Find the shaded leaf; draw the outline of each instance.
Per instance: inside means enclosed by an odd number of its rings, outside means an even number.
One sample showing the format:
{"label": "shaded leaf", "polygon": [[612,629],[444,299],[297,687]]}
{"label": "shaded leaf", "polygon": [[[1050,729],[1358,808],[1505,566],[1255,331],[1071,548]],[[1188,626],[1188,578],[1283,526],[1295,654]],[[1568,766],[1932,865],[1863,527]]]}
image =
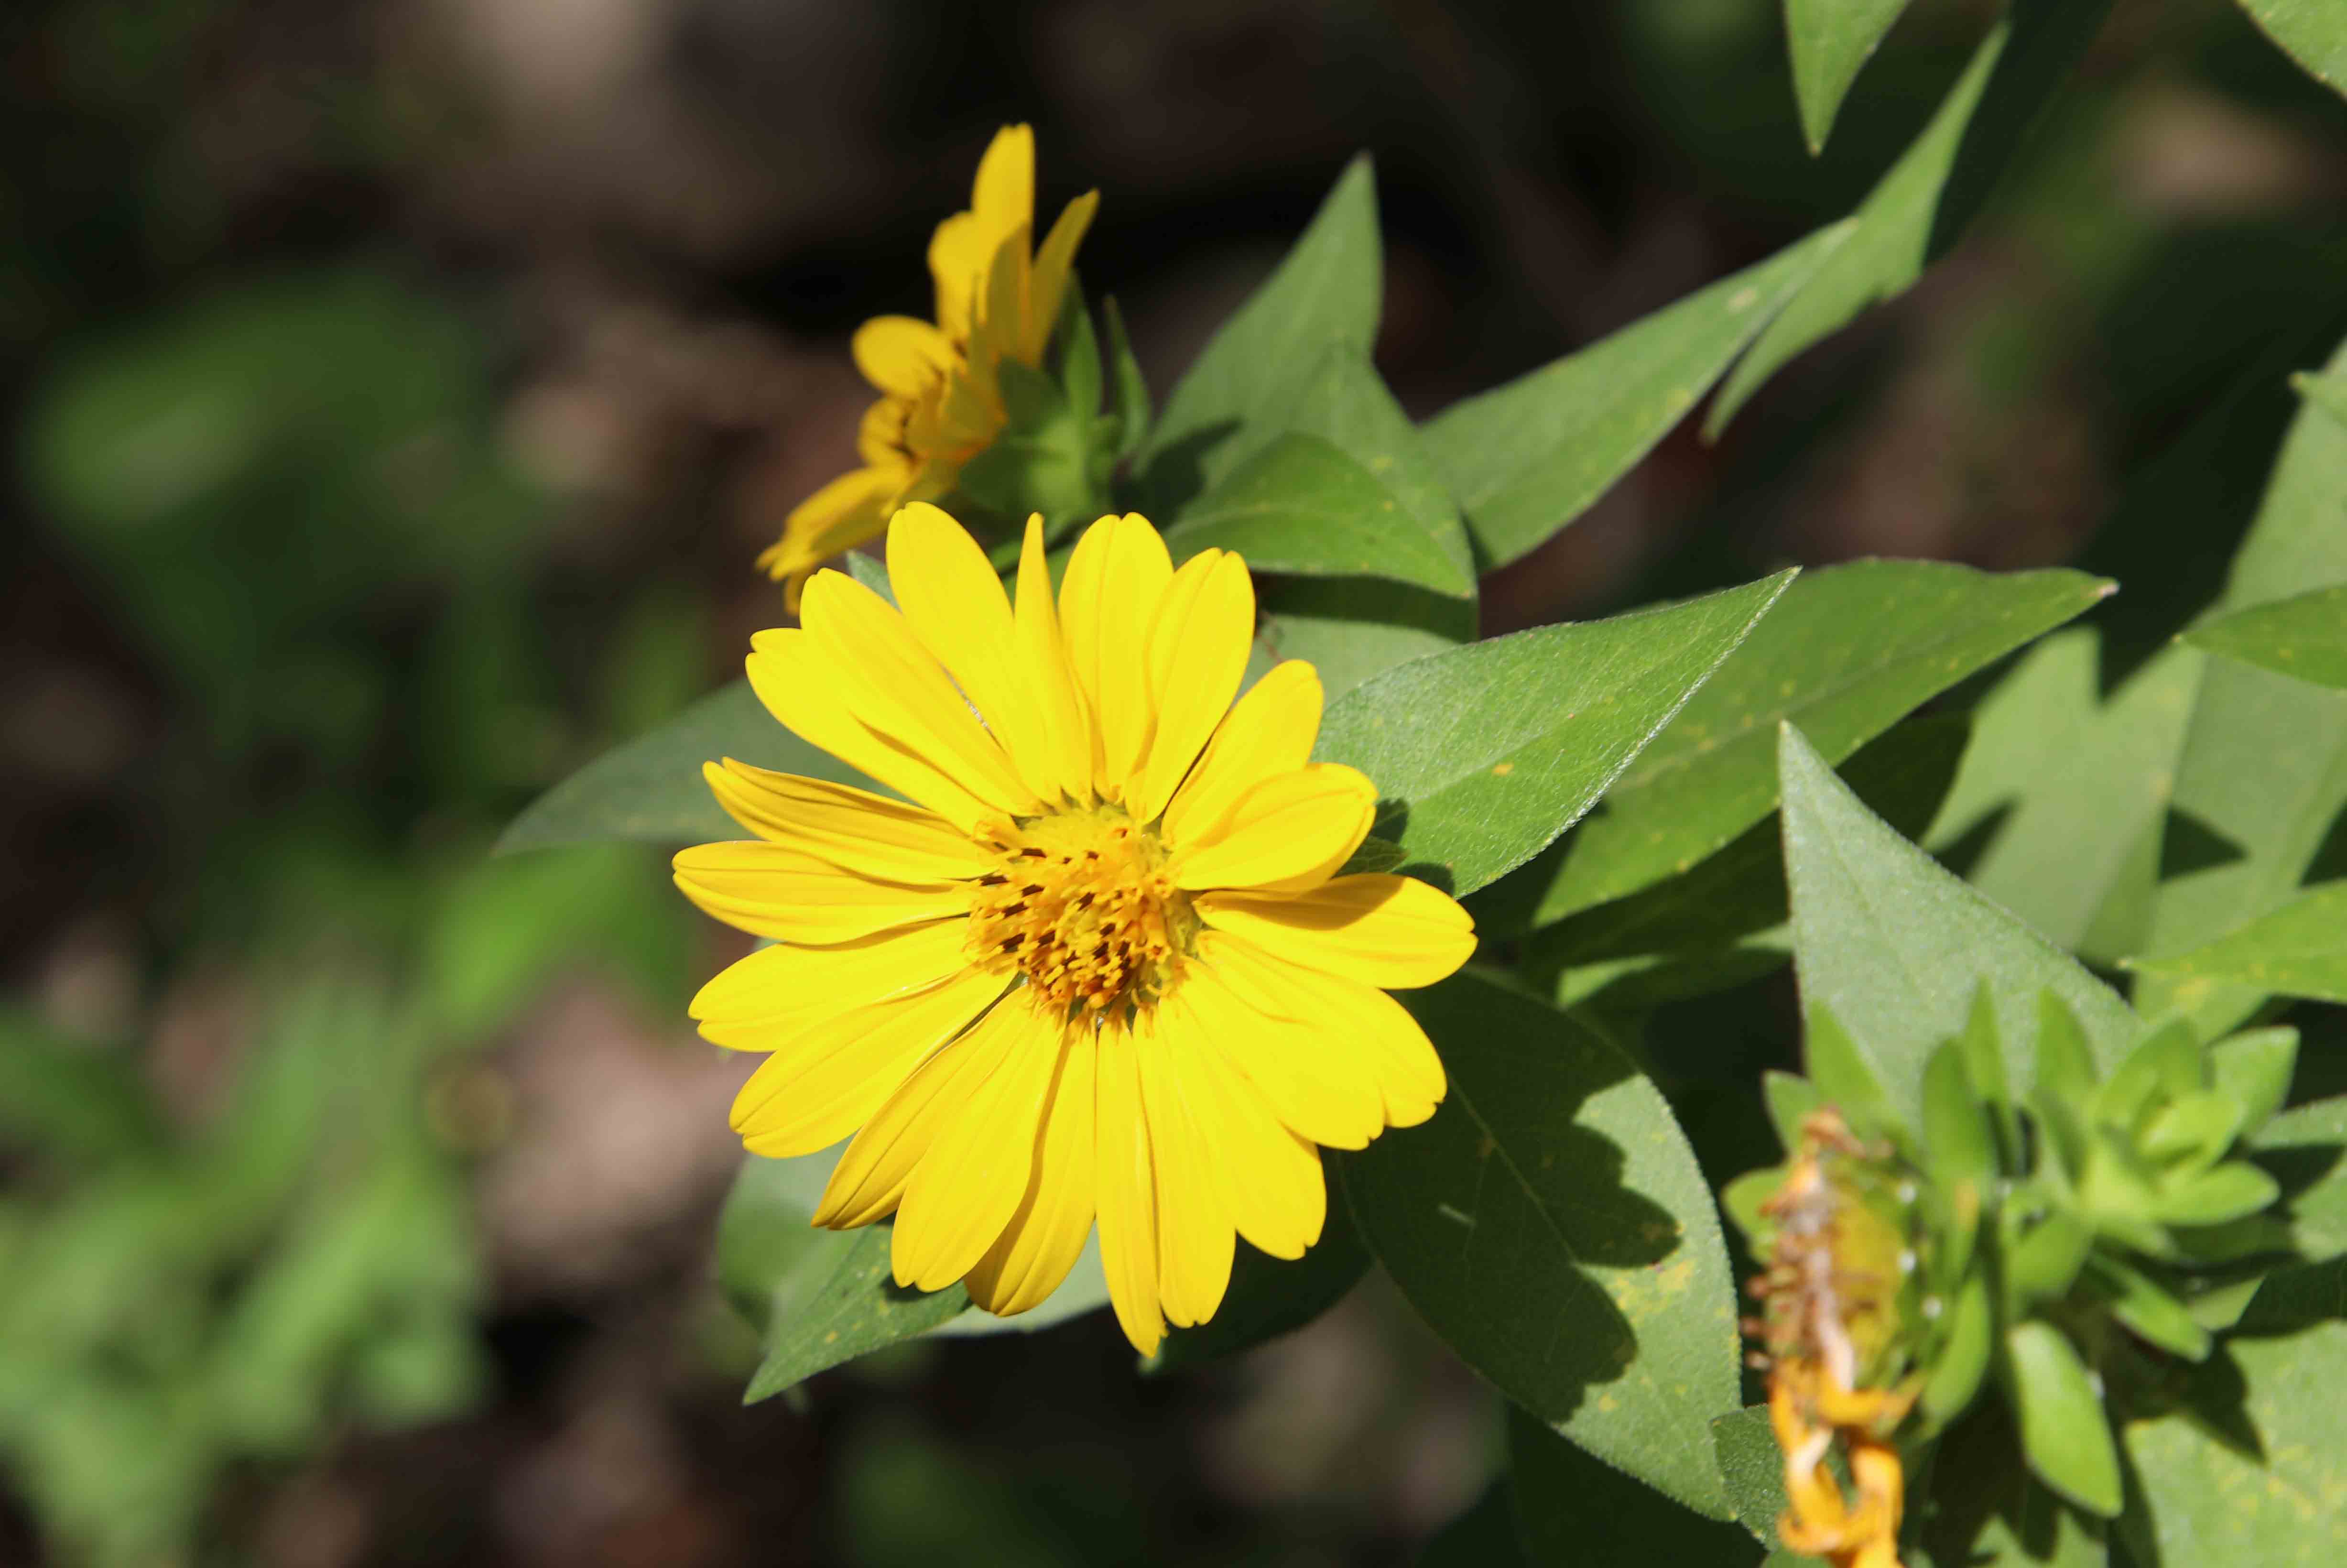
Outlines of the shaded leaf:
{"label": "shaded leaf", "polygon": [[730,757],[764,767],[888,793],[863,774],[788,731],[764,708],[743,679],[701,699],[671,722],[611,751],[548,791],[508,825],[495,848],[500,854],[578,840],[616,838],[682,845],[746,837],[744,831],[718,807],[701,773],[702,764]]}
{"label": "shaded leaf", "polygon": [[1812,154],[1822,149],[1843,99],[1858,74],[1906,5],[1906,0],[1784,0],[1785,26],[1795,88],[1805,137]]}
{"label": "shaded leaf", "polygon": [[2249,1139],[2251,1152],[2281,1188],[2293,1247],[2305,1263],[2326,1263],[2347,1254],[2347,1097],[2333,1097],[2296,1107],[2275,1117]]}
{"label": "shaded leaf", "polygon": [[[2229,661],[2205,661],[2190,727],[2175,773],[2174,808],[2234,852],[2229,859],[2163,880],[2141,950],[2173,955],[2211,941],[2291,900],[2347,800],[2347,694]],[[2292,423],[2254,524],[2236,557],[2218,612],[2230,613],[2347,581],[2347,428],[2320,408],[2301,407]],[[2255,1009],[2259,990],[2195,979],[2171,982],[2148,977],[2138,987],[2138,1005],[2148,1017],[2180,1009],[2190,1013],[2205,1039],[2222,1034]],[[2347,347],[2333,355],[2333,368],[2347,367]]]}
{"label": "shaded leaf", "polygon": [[1337,1173],[1327,1172],[1333,1198],[1321,1237],[1296,1261],[1271,1257],[1242,1241],[1235,1252],[1231,1283],[1221,1306],[1207,1322],[1190,1327],[1172,1327],[1148,1367],[1151,1371],[1178,1370],[1247,1351],[1309,1323],[1351,1291],[1369,1266],[1369,1255],[1336,1192]]}
{"label": "shaded leaf", "polygon": [[2347,1381],[2347,1323],[2322,1322],[2278,1338],[2237,1337],[2194,1375],[2189,1404],[2174,1414],[2129,1423],[2123,1435],[2141,1484],[2128,1526],[2148,1537],[2162,1565],[2209,1563],[2257,1563],[2260,1568],[2327,1568],[2347,1555],[2347,1419],[2338,1391]]}
{"label": "shaded leaf", "polygon": [[1300,658],[1314,663],[1330,702],[1378,673],[1408,661],[1453,649],[1474,639],[1477,619],[1475,603],[1383,579],[1269,579],[1256,583],[1262,621],[1257,641],[1275,658]]}
{"label": "shaded leaf", "polygon": [[1361,1153],[1340,1157],[1347,1194],[1364,1237],[1405,1296],[1453,1350],[1512,1399],[1597,1456],[1706,1514],[1726,1519],[1730,1508],[1707,1446],[1688,1438],[1737,1402],[1738,1346],[1728,1264],[1710,1193],[1665,1101],[1620,1049],[1588,1024],[1475,973],[1403,997],[1440,1050],[1450,1076],[1450,1095],[1429,1123],[1389,1132]]}
{"label": "shaded leaf", "polygon": [[1535,925],[1618,897],[1686,870],[1768,815],[1776,805],[1775,727],[1791,720],[1827,758],[1837,763],[1930,697],[2096,603],[2111,590],[2108,583],[2064,569],[1994,576],[1943,562],[1869,560],[1804,573],[1747,640],[1608,791],[1604,807],[1558,849],[1556,866],[1533,909]]}
{"label": "shaded leaf", "polygon": [[1521,1409],[1511,1408],[1508,1425],[1512,1494],[1521,1535],[1532,1561],[1542,1563],[1685,1563],[1721,1568],[1758,1563],[1762,1551],[1741,1529],[1681,1506],[1561,1437]]}
{"label": "shaded leaf", "polygon": [[1315,755],[1360,768],[1382,792],[1378,835],[1392,840],[1461,894],[1486,884],[1536,854],[1583,813],[1747,634],[1792,579],[1788,572],[1699,600],[1593,622],[1546,627],[1440,652],[1389,670],[1328,704]]}
{"label": "shaded leaf", "polygon": [[1706,431],[1715,435],[1777,370],[1874,302],[1904,291],[1956,237],[1982,205],[1996,178],[2100,26],[2110,0],[2017,0],[1992,27],[1928,126],[1857,209],[1857,228],[1772,323],[1732,372],[1706,419]]}
{"label": "shaded leaf", "polygon": [[1787,725],[1780,748],[1785,846],[1799,975],[1805,1010],[1829,1009],[1884,1089],[1893,1110],[1911,1127],[1920,1117],[1923,1066],[1935,1045],[1963,1030],[1976,991],[1985,982],[1994,1001],[2009,1082],[2031,1081],[2041,993],[2050,990],[2077,1017],[2097,1061],[2107,1071],[2134,1042],[2140,1027],[2127,1004],[2067,956],[1942,868],[1863,807],[1797,731]]}
{"label": "shaded leaf", "polygon": [[1513,562],[1577,518],[1678,423],[1847,234],[1848,224],[1819,231],[1780,254],[1731,276],[1539,369],[1453,405],[1423,426],[1426,448],[1462,509],[1485,570]]}
{"label": "shaded leaf", "polygon": [[1417,530],[1392,526],[1399,505],[1373,475],[1318,436],[1282,435],[1238,466],[1217,488],[1193,506],[1165,537],[1178,561],[1211,547],[1237,551],[1255,569],[1267,572],[1389,578],[1440,591],[1454,590],[1458,575],[1451,563]]}
{"label": "shaded leaf", "polygon": [[904,1289],[892,1283],[890,1259],[892,1227],[877,1224],[839,1236],[845,1245],[821,1254],[822,1266],[809,1264],[787,1303],[777,1304],[764,1337],[764,1357],[743,1397],[745,1404],[771,1397],[820,1372],[880,1348],[928,1332],[968,1308],[969,1297],[958,1285],[928,1295]]}

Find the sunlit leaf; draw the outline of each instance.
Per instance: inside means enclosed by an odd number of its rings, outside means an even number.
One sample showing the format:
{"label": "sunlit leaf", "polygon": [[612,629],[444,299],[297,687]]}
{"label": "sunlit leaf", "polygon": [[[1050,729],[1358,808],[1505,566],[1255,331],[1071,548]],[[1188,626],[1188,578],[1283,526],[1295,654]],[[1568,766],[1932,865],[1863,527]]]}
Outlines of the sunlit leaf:
{"label": "sunlit leaf", "polygon": [[1813,153],[1822,149],[1843,99],[1859,73],[1906,5],[1908,0],[1784,0],[1787,41],[1805,137]]}

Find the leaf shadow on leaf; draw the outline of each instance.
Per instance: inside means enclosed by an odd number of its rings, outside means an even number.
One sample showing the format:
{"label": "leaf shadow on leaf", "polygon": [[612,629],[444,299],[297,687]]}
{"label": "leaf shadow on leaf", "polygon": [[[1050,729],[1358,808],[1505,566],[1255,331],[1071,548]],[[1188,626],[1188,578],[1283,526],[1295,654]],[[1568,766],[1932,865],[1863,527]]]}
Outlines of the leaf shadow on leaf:
{"label": "leaf shadow on leaf", "polygon": [[2028,1472],[2009,1410],[2001,1401],[1983,1400],[1944,1435],[1929,1460],[1929,1512],[1921,1532],[1935,1563],[1955,1563],[2025,1562],[2049,1563],[2086,1560],[2061,1550],[2062,1537],[2099,1536],[2103,1526],[2071,1508]]}
{"label": "leaf shadow on leaf", "polygon": [[[1384,797],[1377,803],[1370,833],[1372,837],[1398,845],[1404,838],[1410,815],[1409,803],[1396,797]],[[1455,877],[1452,867],[1434,861],[1407,860],[1391,867],[1392,873],[1424,881],[1448,895],[1455,890]]]}
{"label": "leaf shadow on leaf", "polygon": [[1953,874],[1967,878],[2016,809],[2016,802],[2007,800],[1992,808],[1959,835],[1933,851],[1934,858]]}
{"label": "leaf shadow on leaf", "polygon": [[2291,1144],[2254,1151],[2250,1158],[2273,1176],[2281,1189],[2280,1206],[2285,1214],[2297,1198],[2333,1173],[2347,1158],[2347,1146],[2333,1142]]}
{"label": "leaf shadow on leaf", "polygon": [[1204,465],[1213,450],[1242,429],[1239,420],[1232,419],[1207,424],[1160,449],[1131,484],[1132,494],[1119,497],[1152,512],[1152,520],[1166,524],[1205,490]]}
{"label": "leaf shadow on leaf", "polygon": [[2347,812],[2342,812],[2332,823],[2300,881],[2302,886],[2347,877]]}
{"label": "leaf shadow on leaf", "polygon": [[2240,861],[2248,856],[2244,848],[2191,813],[2171,805],[2163,828],[2158,875],[2164,880]]}

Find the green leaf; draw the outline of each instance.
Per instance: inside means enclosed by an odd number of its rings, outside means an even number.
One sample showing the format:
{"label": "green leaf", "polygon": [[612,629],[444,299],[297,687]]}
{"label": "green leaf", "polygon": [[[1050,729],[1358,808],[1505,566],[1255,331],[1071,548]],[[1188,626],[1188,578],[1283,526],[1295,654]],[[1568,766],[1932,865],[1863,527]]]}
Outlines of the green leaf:
{"label": "green leaf", "polygon": [[1848,233],[1848,224],[1827,227],[1778,254],[1501,386],[1457,402],[1423,426],[1426,449],[1462,508],[1486,571],[1519,559],[1576,519],[1680,421]]}
{"label": "green leaf", "polygon": [[2347,1255],[2347,1097],[2334,1097],[2296,1107],[2272,1119],[2249,1141],[2260,1164],[2275,1176],[2287,1202],[2292,1245],[2304,1262],[2322,1263]]}
{"label": "green leaf", "polygon": [[1594,622],[1544,627],[1434,654],[1389,670],[1328,704],[1315,755],[1363,770],[1382,792],[1378,834],[1398,843],[1456,895],[1481,886],[1538,853],[1583,814],[1742,640],[1792,579],[1788,572],[1698,600]]}
{"label": "green leaf", "polygon": [[1813,155],[1823,149],[1839,109],[1853,80],[1906,5],[1906,0],[1784,0],[1785,27],[1804,135]]}
{"label": "green leaf", "polygon": [[2347,15],[2332,0],[2239,0],[2242,7],[2274,42],[2316,78],[2337,92],[2347,95]]}
{"label": "green leaf", "polygon": [[2207,1355],[2212,1342],[2209,1331],[2166,1289],[2137,1270],[2105,1251],[2090,1259],[2089,1273],[2102,1283],[2109,1296],[2109,1310],[2114,1317],[2147,1342],[2187,1359],[2198,1361]]}
{"label": "green leaf", "polygon": [[1097,516],[1109,508],[1102,483],[1108,454],[1095,452],[1096,413],[1070,401],[1070,395],[1088,393],[1098,407],[1098,354],[1086,323],[1073,345],[1093,350],[1090,377],[1078,376],[1065,388],[1044,372],[1009,359],[999,364],[998,378],[1010,420],[983,450],[960,467],[955,494],[970,499],[996,516],[1020,524],[1030,513],[1040,511],[1054,525]]}
{"label": "green leaf", "polygon": [[[1862,1133],[1880,1133],[1896,1121],[1880,1076],[1827,1004],[1815,1000],[1806,1007],[1803,1064],[1818,1092]],[[1786,1140],[1788,1152],[1796,1140]]]}
{"label": "green leaf", "polygon": [[1945,1308],[1949,1315],[1944,1338],[1919,1396],[1919,1408],[1932,1429],[1943,1428],[1954,1420],[1972,1404],[1991,1365],[1994,1337],[1994,1306],[1985,1275],[1975,1271]]}
{"label": "green leaf", "polygon": [[2063,569],[1994,576],[1943,562],[1870,560],[1806,572],[1731,659],[1607,793],[1605,806],[1559,848],[1556,868],[1534,908],[1536,925],[1634,892],[1690,867],[1762,819],[1777,805],[1774,730],[1781,720],[1794,722],[1829,761],[1840,762],[1925,700],[2098,601],[2111,590],[2108,583]]}
{"label": "green leaf", "polygon": [[[1368,1267],[1369,1254],[1339,1201],[1331,1204],[1321,1238],[1297,1260],[1275,1259],[1242,1243],[1235,1253],[1231,1281],[1223,1302],[1209,1320],[1194,1327],[1172,1327],[1147,1368],[1153,1372],[1180,1370],[1241,1353],[1307,1325],[1351,1291]],[[1338,1179],[1332,1169],[1327,1173],[1333,1192]]]}
{"label": "green leaf", "polygon": [[772,1315],[763,1341],[764,1356],[743,1398],[751,1404],[785,1390],[812,1376],[870,1352],[928,1332],[964,1311],[970,1303],[959,1286],[927,1295],[896,1286],[890,1271],[891,1226],[877,1224],[844,1235],[845,1245],[823,1255],[823,1266],[810,1268],[806,1284]]}
{"label": "green leaf", "polygon": [[2115,1517],[2120,1510],[2122,1491],[2116,1448],[2095,1381],[2066,1337],[2050,1324],[2034,1320],[2014,1324],[2005,1334],[2011,1365],[2010,1389],[2024,1453],[2034,1472],[2075,1504],[2104,1518]]}
{"label": "green leaf", "polygon": [[[2205,661],[2188,734],[2174,775],[2174,809],[2229,848],[2230,858],[2166,878],[2160,886],[2142,951],[2175,955],[2209,942],[2291,900],[2347,800],[2347,693],[2227,661]],[[2347,427],[2319,408],[2302,407],[2293,420],[2254,524],[2236,557],[2219,613],[2230,613],[2347,581],[2347,528],[2341,526],[2340,497],[2347,493]],[[2256,1009],[2258,989],[2190,978],[2175,983],[2149,977],[2138,988],[2138,1005],[2147,1016],[2188,1010],[2205,1039],[2221,1035]],[[2346,346],[2332,361],[2334,370],[2347,367]]]}
{"label": "green leaf", "polygon": [[1755,1405],[1717,1416],[1709,1423],[1716,1463],[1737,1520],[1766,1546],[1778,1545],[1777,1527],[1788,1504],[1783,1481],[1783,1457],[1773,1432],[1767,1405]]}
{"label": "green leaf", "polygon": [[852,1239],[848,1235],[816,1228],[810,1223],[840,1149],[835,1148],[796,1159],[744,1158],[719,1220],[716,1251],[716,1280],[728,1301],[762,1333],[815,1286],[834,1274]]}
{"label": "green leaf", "polygon": [[1374,342],[1381,311],[1381,250],[1372,165],[1365,155],[1350,162],[1302,236],[1272,275],[1219,330],[1175,386],[1143,452],[1143,487],[1152,516],[1174,517],[1192,497],[1211,488],[1271,436],[1290,427],[1287,413],[1332,346],[1340,345],[1365,358]]}
{"label": "green leaf", "polygon": [[[1695,952],[1783,923],[1788,912],[1779,826],[1773,814],[1693,868],[1633,895],[1574,914],[1532,935],[1520,960],[1528,970],[1540,972],[1651,952]],[[1866,744],[1842,765],[1842,776],[1860,798],[1902,833],[1919,833],[1932,819],[1961,762],[1969,731],[1969,715],[1955,712],[1907,721]],[[1496,936],[1517,928],[1524,917],[1515,899],[1540,890],[1529,877],[1516,875],[1493,885],[1472,906],[1481,931]]]}
{"label": "green leaf", "polygon": [[1164,536],[1178,562],[1211,547],[1237,551],[1255,570],[1276,573],[1387,578],[1443,593],[1471,594],[1474,583],[1436,543],[1402,515],[1399,502],[1378,478],[1326,439],[1291,432],[1278,436],[1234,469],[1220,485],[1186,510]]}
{"label": "green leaf", "polygon": [[2259,605],[2201,623],[2183,633],[2185,641],[2209,651],[2275,672],[2333,689],[2347,689],[2347,583]]}
{"label": "green leaf", "polygon": [[2267,993],[2347,1004],[2347,880],[2311,886],[2291,901],[2207,945],[2185,952],[2135,959],[2132,968],[2174,983],[2193,982],[2246,988]]}
{"label": "green leaf", "polygon": [[702,763],[733,757],[756,765],[889,794],[849,765],[806,743],[773,718],[742,680],[698,701],[669,723],[606,753],[539,797],[507,826],[494,850],[499,855],[565,842],[616,838],[679,845],[743,838],[747,834],[716,805],[701,772]]}
{"label": "green leaf", "polygon": [[1426,1125],[1391,1132],[1339,1163],[1361,1234],[1407,1298],[1459,1356],[1512,1399],[1594,1454],[1711,1517],[1727,1518],[1729,1505],[1709,1452],[1687,1437],[1737,1403],[1738,1348],[1733,1287],[1717,1214],[1702,1174],[1665,1101],[1618,1047],[1587,1023],[1471,972],[1403,998],[1437,1043],[1450,1075],[1450,1096]]}
{"label": "green leaf", "polygon": [[1928,1056],[1922,1081],[1922,1122],[1928,1168],[1934,1181],[1951,1190],[1960,1183],[1985,1184],[1997,1173],[1998,1163],[1993,1133],[1986,1112],[1969,1079],[1963,1045],[1952,1038],[1942,1043]]}
{"label": "green leaf", "polygon": [[1329,702],[1396,665],[1455,648],[1474,640],[1478,615],[1474,602],[1379,579],[1291,578],[1262,579],[1255,584],[1262,621],[1257,641],[1273,658],[1307,660],[1316,667]]}
{"label": "green leaf", "polygon": [[1787,725],[1780,748],[1785,846],[1799,974],[1805,1009],[1829,1008],[1881,1081],[1894,1110],[1911,1125],[1920,1112],[1923,1066],[1935,1045],[1963,1029],[1975,990],[1985,981],[1994,1000],[2010,1081],[2030,1081],[2040,993],[2050,989],[2077,1017],[2099,1061],[2111,1065],[2133,1044],[2141,1026],[2127,1006],[2068,957],[1946,871],[1866,810],[1797,731]]}
{"label": "green leaf", "polygon": [[1758,1563],[1761,1551],[1741,1529],[1680,1506],[1559,1436],[1522,1409],[1511,1408],[1508,1425],[1511,1489],[1521,1534],[1533,1562],[1546,1563],[1686,1563],[1718,1568]]}
{"label": "green leaf", "polygon": [[2227,1351],[2197,1371],[2186,1409],[2128,1424],[2123,1436],[2140,1484],[2128,1521],[2155,1550],[2135,1553],[2141,1562],[2257,1564],[2260,1568],[2327,1568],[2347,1555],[2347,1411],[2338,1395],[2347,1381],[2347,1323],[2332,1321],[2277,1338],[2232,1338]]}
{"label": "green leaf", "polygon": [[1136,451],[1150,434],[1152,402],[1144,374],[1132,350],[1119,307],[1112,295],[1103,302],[1107,325],[1110,413],[1117,422],[1118,442],[1115,456],[1121,462]]}
{"label": "green leaf", "polygon": [[1876,302],[1905,291],[1953,241],[1983,202],[1994,180],[2100,26],[2110,0],[2017,0],[1991,29],[1930,123],[1856,210],[1857,229],[1773,322],[1730,375],[1706,423],[1706,434],[1716,434],[1774,372]]}
{"label": "green leaf", "polygon": [[2164,653],[2135,673],[2106,702],[2094,697],[2096,641],[2085,633],[2013,692],[2020,701],[2006,705],[2003,688],[1984,704],[1980,730],[1993,753],[2002,753],[2012,726],[2036,723],[2022,773],[2006,776],[2016,791],[2012,810],[1969,871],[1973,884],[2058,944],[2107,963],[2137,949],[2147,929],[2168,835],[2172,771],[2190,715],[2201,660],[2181,650]]}
{"label": "green leaf", "polygon": [[2213,1085],[2232,1098],[2241,1109],[2243,1130],[2254,1137],[2286,1104],[2298,1056],[2299,1033],[2291,1027],[2273,1027],[2245,1031],[2219,1041],[2209,1048],[2208,1061]]}
{"label": "green leaf", "polygon": [[2074,1510],[2028,1474],[2004,1409],[1988,1402],[1945,1434],[1933,1456],[1929,1480],[1930,1501],[1922,1510],[1921,1535],[1932,1563],[1956,1568],[2103,1568],[2109,1559],[2102,1522]]}
{"label": "green leaf", "polygon": [[2347,371],[2322,374],[2301,372],[2290,377],[2292,388],[2308,403],[2321,408],[2343,425],[2347,427]]}

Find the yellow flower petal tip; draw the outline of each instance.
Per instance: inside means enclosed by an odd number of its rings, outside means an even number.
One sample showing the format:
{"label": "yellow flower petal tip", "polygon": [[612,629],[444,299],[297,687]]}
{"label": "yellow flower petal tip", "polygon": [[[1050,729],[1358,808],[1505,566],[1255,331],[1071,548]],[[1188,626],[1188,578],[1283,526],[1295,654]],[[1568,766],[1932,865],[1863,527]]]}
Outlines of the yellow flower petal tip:
{"label": "yellow flower petal tip", "polygon": [[1009,419],[998,388],[998,367],[1007,360],[1039,367],[1061,309],[1076,254],[1099,203],[1096,190],[1071,201],[1039,245],[1034,242],[1035,149],[1031,128],[1017,124],[999,129],[979,163],[969,207],[938,224],[927,253],[934,292],[934,322],[896,314],[868,320],[854,334],[851,352],[859,371],[880,395],[864,415],[857,442],[860,465],[803,499],[784,519],[778,541],[757,557],[757,569],[785,586],[785,608],[797,614],[804,583],[823,562],[880,536],[906,503],[948,496],[966,464],[990,447]]}
{"label": "yellow flower petal tip", "polygon": [[961,1281],[982,1307],[1005,1314],[1031,1309],[1060,1286],[1095,1228],[1118,1321],[1144,1355],[1169,1329],[1210,1318],[1227,1289],[1235,1238],[1291,1259],[1318,1240],[1327,1210],[1317,1144],[1358,1149],[1386,1128],[1424,1121],[1447,1087],[1432,1044],[1386,989],[1432,984],[1464,963],[1475,942],[1468,912],[1439,890],[1404,876],[1336,875],[1367,834],[1377,788],[1356,770],[1311,761],[1322,693],[1309,665],[1289,661],[1239,696],[1254,627],[1253,586],[1243,560],[1219,552],[1174,568],[1153,526],[1134,514],[1102,519],[1083,538],[1055,595],[1033,522],[1010,597],[972,538],[942,508],[917,502],[897,510],[887,554],[900,609],[833,571],[805,581],[803,627],[758,633],[748,662],[753,686],[779,721],[903,798],[724,761],[704,770],[715,798],[754,839],[692,848],[675,857],[677,885],[710,915],[775,943],[724,970],[692,999],[691,1016],[714,1043],[768,1054],[735,1101],[732,1123],[753,1153],[804,1153],[849,1138],[815,1218],[836,1228],[897,1216],[890,1245],[897,1278],[928,1290]]}

